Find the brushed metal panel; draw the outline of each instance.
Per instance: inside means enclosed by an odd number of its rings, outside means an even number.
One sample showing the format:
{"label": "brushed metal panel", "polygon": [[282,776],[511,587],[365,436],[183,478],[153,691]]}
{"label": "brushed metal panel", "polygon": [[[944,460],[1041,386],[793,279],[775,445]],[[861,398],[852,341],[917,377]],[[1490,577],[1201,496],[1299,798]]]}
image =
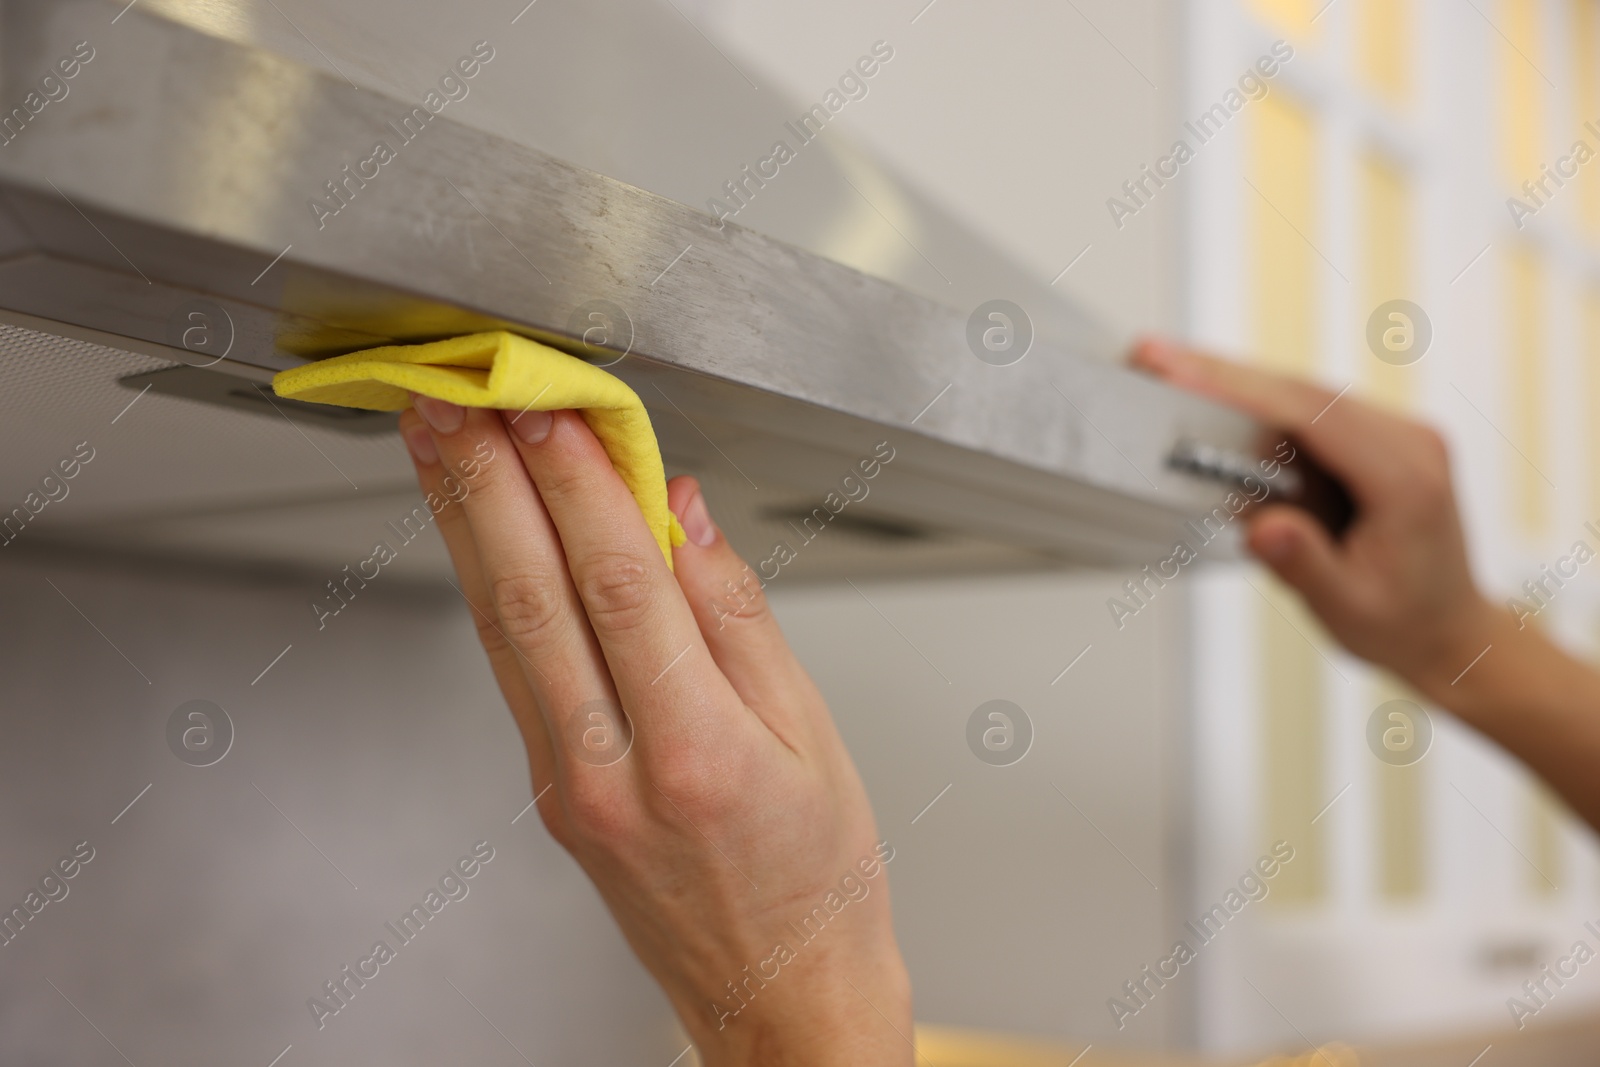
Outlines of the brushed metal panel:
{"label": "brushed metal panel", "polygon": [[[645,397],[669,456],[748,481],[816,491],[881,439],[897,448],[896,478],[875,500],[880,517],[1076,560],[1148,559],[1166,546],[1183,515],[1207,512],[1221,495],[1217,485],[1167,462],[1181,441],[1248,453],[1255,433],[1250,421],[1107,363],[1108,338],[1068,302],[1034,303],[1040,336],[1019,364],[991,367],[967,348],[967,312],[735,224],[718,227],[702,212],[455,121],[446,110],[403,145],[393,130],[410,107],[256,45],[240,44],[144,10],[93,0],[7,0],[0,4],[0,100],[21,99],[41,68],[82,41],[100,42],[64,100],[37,116],[0,151],[0,202],[5,209],[0,308],[128,338],[130,346],[178,344],[174,324],[201,301],[230,320],[230,359],[271,369],[384,341],[420,341],[498,325],[576,350],[590,302],[606,300],[631,320],[632,345],[613,369]],[[308,205],[380,136],[395,141],[398,155],[369,181],[351,181],[340,213],[319,220]]]}

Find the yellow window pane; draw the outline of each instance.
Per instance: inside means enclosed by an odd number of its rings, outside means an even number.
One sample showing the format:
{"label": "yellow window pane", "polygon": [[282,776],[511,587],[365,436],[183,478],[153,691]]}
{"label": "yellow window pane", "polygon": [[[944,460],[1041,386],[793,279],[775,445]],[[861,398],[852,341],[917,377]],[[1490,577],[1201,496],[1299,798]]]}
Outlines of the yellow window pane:
{"label": "yellow window pane", "polygon": [[[1573,81],[1573,103],[1574,127],[1580,127],[1586,122],[1600,119],[1600,18],[1597,14],[1597,0],[1569,0],[1573,49],[1574,76]],[[1579,176],[1579,213],[1585,229],[1591,237],[1600,236],[1600,168],[1592,162],[1583,166]],[[1586,129],[1576,135],[1593,145],[1593,139]]]}
{"label": "yellow window pane", "polygon": [[1539,122],[1541,104],[1538,37],[1539,0],[1502,0],[1496,12],[1499,33],[1489,26],[1483,30],[1491,36],[1502,74],[1500,101],[1506,172],[1513,186],[1538,175],[1540,161]]}
{"label": "yellow window pane", "polygon": [[[1425,758],[1408,766],[1396,766],[1375,761],[1373,788],[1377,891],[1382,899],[1398,903],[1414,900],[1426,893],[1426,814],[1425,803],[1428,760]],[[1373,708],[1393,699],[1418,700],[1417,696],[1387,677],[1374,687]]]}
{"label": "yellow window pane", "polygon": [[1403,102],[1409,91],[1409,65],[1411,61],[1410,32],[1413,0],[1357,0],[1354,13],[1360,72],[1365,83],[1390,102],[1397,104]]}
{"label": "yellow window pane", "polygon": [[1510,389],[1509,424],[1505,429],[1519,455],[1511,455],[1504,461],[1512,482],[1511,497],[1524,533],[1535,536],[1545,532],[1549,519],[1548,451],[1545,444],[1546,413],[1544,409],[1546,338],[1544,327],[1544,270],[1537,251],[1524,245],[1509,252],[1506,264],[1506,320],[1508,331],[1504,347]]}
{"label": "yellow window pane", "polygon": [[1529,858],[1532,869],[1527,871],[1527,884],[1532,892],[1539,895],[1555,894],[1563,877],[1563,845],[1560,828],[1566,811],[1558,798],[1543,784],[1535,782],[1530,789],[1528,805]]}
{"label": "yellow window pane", "polygon": [[1283,868],[1268,900],[1278,906],[1297,906],[1321,900],[1326,893],[1328,863],[1321,823],[1311,822],[1332,797],[1324,771],[1322,657],[1307,639],[1320,639],[1320,630],[1297,596],[1275,582],[1263,587],[1270,602],[1260,604],[1260,654],[1262,666],[1262,787],[1265,842],[1286,841],[1295,849],[1295,860]]}
{"label": "yellow window pane", "polygon": [[1315,140],[1312,114],[1279,91],[1253,106],[1246,195],[1251,219],[1252,285],[1256,308],[1255,339],[1258,352],[1269,366],[1306,375],[1312,371],[1316,347],[1316,301],[1319,273],[1325,264],[1313,244],[1318,238],[1316,221]]}
{"label": "yellow window pane", "polygon": [[[1385,158],[1369,153],[1362,160],[1360,172],[1363,290],[1362,314],[1369,315],[1383,303],[1398,299],[1412,299],[1408,189],[1404,174]],[[1394,407],[1410,406],[1417,372],[1414,366],[1398,366],[1381,361],[1363,347],[1360,365],[1368,368],[1368,384],[1372,394]]]}
{"label": "yellow window pane", "polygon": [[1398,903],[1415,900],[1423,896],[1426,890],[1424,802],[1427,764],[1426,760],[1407,766],[1376,765],[1375,796],[1378,813],[1378,891],[1382,899]]}
{"label": "yellow window pane", "polygon": [[1250,5],[1258,15],[1275,27],[1285,30],[1296,40],[1306,40],[1315,29],[1312,19],[1317,15],[1319,7],[1314,0],[1250,0]]}

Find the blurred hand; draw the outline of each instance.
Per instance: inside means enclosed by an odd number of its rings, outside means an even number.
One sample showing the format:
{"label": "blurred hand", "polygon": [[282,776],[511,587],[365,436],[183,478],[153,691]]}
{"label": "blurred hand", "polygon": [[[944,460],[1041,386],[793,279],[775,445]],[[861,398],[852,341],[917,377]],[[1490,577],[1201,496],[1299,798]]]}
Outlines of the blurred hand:
{"label": "blurred hand", "polygon": [[1307,383],[1213,358],[1154,339],[1136,346],[1132,364],[1173,384],[1243,410],[1264,424],[1291,436],[1349,489],[1358,510],[1355,520],[1338,543],[1308,513],[1286,504],[1267,505],[1249,519],[1249,549],[1298,592],[1331,633],[1355,654],[1395,672],[1425,696],[1489,736],[1540,774],[1595,829],[1600,825],[1600,674],[1480,594],[1471,576],[1443,439],[1424,426]]}
{"label": "blurred hand", "polygon": [[1478,591],[1470,571],[1444,441],[1436,431],[1346,395],[1341,396],[1309,383],[1210,357],[1162,340],[1145,340],[1134,349],[1131,364],[1181,388],[1216,399],[1293,438],[1348,489],[1357,507],[1356,519],[1338,542],[1306,511],[1286,504],[1268,504],[1250,517],[1248,548],[1301,596],[1329,631],[1354,654],[1391,670],[1426,692],[1456,677],[1482,649],[1487,617],[1497,612]]}
{"label": "blurred hand", "polygon": [[[689,536],[669,570],[635,502],[589,428],[574,411],[502,413],[418,398],[400,421],[424,491],[449,500],[437,518],[496,678],[525,741],[541,820],[590,876],[639,958],[664,988],[706,1064],[910,1064],[910,987],[893,937],[884,864],[893,851],[879,840],[866,794],[821,697],[784,642],[756,581],[712,523],[696,482],[680,477],[669,485],[669,502]],[[445,480],[464,468],[473,471],[465,497]]]}

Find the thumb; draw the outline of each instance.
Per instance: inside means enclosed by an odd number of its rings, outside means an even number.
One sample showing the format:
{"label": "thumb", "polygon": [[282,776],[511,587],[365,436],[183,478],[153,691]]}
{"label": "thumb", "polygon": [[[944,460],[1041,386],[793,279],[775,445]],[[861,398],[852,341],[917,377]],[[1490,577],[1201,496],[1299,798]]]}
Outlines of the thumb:
{"label": "thumb", "polygon": [[668,484],[668,504],[684,528],[687,540],[673,551],[674,572],[715,662],[744,702],[781,736],[791,736],[777,720],[793,717],[794,696],[812,685],[793,655],[768,605],[761,575],[741,559],[712,520],[696,479],[678,476]]}
{"label": "thumb", "polygon": [[1346,583],[1337,549],[1327,530],[1309,513],[1301,508],[1280,504],[1264,508],[1251,523],[1246,540],[1250,551],[1286,583],[1300,593],[1315,610],[1331,604],[1338,598]]}

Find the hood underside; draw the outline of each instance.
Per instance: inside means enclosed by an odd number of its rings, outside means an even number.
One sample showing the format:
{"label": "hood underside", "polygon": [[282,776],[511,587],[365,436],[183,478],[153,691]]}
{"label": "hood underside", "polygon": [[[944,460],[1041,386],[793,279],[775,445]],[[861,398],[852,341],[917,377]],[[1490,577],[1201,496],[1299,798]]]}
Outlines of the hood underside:
{"label": "hood underside", "polygon": [[[301,61],[270,32],[206,21],[204,4],[148,3],[129,9],[95,0],[0,1],[0,86],[6,101],[27,99],[45,62],[89,51],[64,98],[24,117],[0,152],[0,509],[23,508],[26,530],[6,543],[331,570],[363,557],[418,497],[392,417],[275,401],[265,387],[273,371],[339,353],[503,327],[604,364],[641,394],[657,430],[668,472],[696,474],[731,541],[754,562],[787,545],[796,575],[911,573],[1150,560],[1168,552],[1181,521],[1214,508],[1256,443],[1250,421],[1127,372],[1111,362],[1111,341],[1084,315],[853,149],[817,148],[786,181],[807,194],[779,240],[546,153],[560,131],[508,139],[383,85],[364,86]],[[842,187],[893,207],[897,232],[926,262],[833,244]],[[971,310],[997,295],[1026,310],[1014,326],[1034,335],[1016,360],[1000,366],[973,341],[988,321]],[[706,138],[758,141],[780,107],[720,125]],[[407,571],[428,579],[448,573],[441,546],[431,537],[408,552]],[[95,453],[54,500],[42,480],[82,443]],[[889,450],[894,458],[863,488],[839,488],[860,462]],[[926,272],[933,262],[963,264],[942,286]],[[636,34],[654,33],[643,4]]]}

